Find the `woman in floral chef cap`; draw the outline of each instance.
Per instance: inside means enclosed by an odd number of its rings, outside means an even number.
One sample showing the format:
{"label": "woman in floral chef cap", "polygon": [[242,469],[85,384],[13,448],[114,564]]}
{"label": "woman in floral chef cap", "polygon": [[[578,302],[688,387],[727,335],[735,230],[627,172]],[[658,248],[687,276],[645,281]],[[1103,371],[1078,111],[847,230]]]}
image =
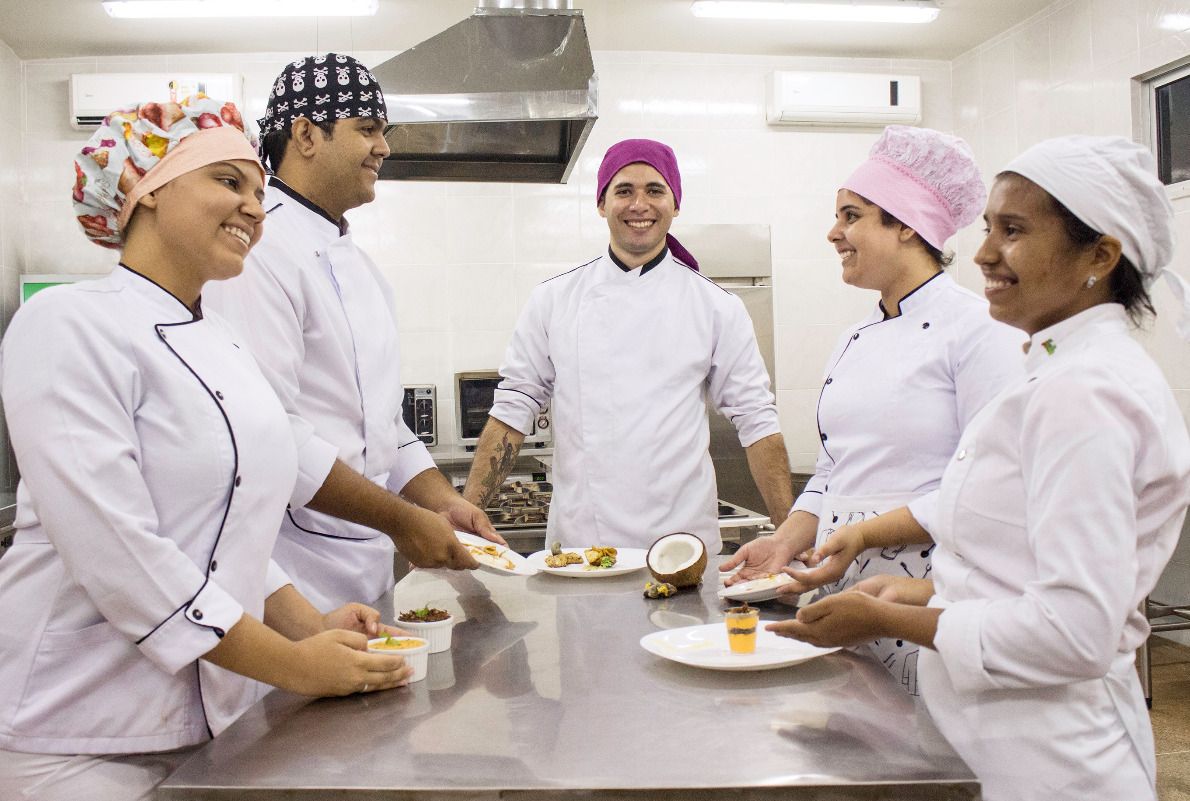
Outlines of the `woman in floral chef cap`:
{"label": "woman in floral chef cap", "polygon": [[355,604],[321,616],[269,559],[286,504],[303,505],[316,493],[335,456],[310,445],[308,425],[287,415],[250,355],[237,345],[224,323],[201,309],[203,284],[237,275],[261,232],[264,173],[234,106],[198,95],[183,103],[147,104],[109,116],[76,159],[75,207],[85,234],[98,244],[121,250],[120,266],[104,279],[43,291],[18,310],[0,347],[0,396],[21,476],[14,542],[0,566],[0,798],[143,799],[198,744],[221,732],[267,689],[262,682],[313,696],[391,688],[408,680],[402,658],[367,652],[366,634],[380,631],[377,611]]}
{"label": "woman in floral chef cap", "polygon": [[[1022,334],[988,317],[988,302],[958,285],[943,269],[951,260],[942,254],[946,241],[978,217],[987,192],[971,149],[962,139],[928,129],[890,125],[837,193],[835,224],[826,235],[842,258],[842,279],[850,285],[880,291],[880,300],[869,316],[844,332],[828,361],[819,398],[817,416],[821,445],[815,473],[775,536],[757,539],[721,568],[745,565],[730,583],[784,570],[797,579],[781,589],[790,594],[822,587],[821,595],[840,592],[865,577],[881,574],[921,577],[929,575],[931,540],[919,527],[903,527],[902,516],[926,516],[936,501],[940,478],[964,427],[986,403],[1022,371]],[[868,645],[910,695],[917,695],[917,644],[888,637]],[[796,556],[817,568],[807,572],[787,567]]]}

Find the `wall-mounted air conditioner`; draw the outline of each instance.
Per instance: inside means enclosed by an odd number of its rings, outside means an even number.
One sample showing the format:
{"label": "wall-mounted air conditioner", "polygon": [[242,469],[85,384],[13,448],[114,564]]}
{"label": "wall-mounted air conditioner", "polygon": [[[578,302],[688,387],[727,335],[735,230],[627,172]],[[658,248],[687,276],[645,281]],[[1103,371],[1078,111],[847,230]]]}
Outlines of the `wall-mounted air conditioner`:
{"label": "wall-mounted air conditioner", "polygon": [[866,74],[775,71],[766,76],[766,121],[770,125],[811,126],[853,126],[880,127],[891,124],[917,124],[921,122],[921,89],[919,77],[882,74]]}
{"label": "wall-mounted air conditioner", "polygon": [[197,75],[190,73],[82,73],[71,75],[71,125],[80,130],[98,126],[112,111],[145,102],[179,101],[192,94],[202,92],[215,99],[230,101],[242,109],[243,80],[241,75],[229,73]]}

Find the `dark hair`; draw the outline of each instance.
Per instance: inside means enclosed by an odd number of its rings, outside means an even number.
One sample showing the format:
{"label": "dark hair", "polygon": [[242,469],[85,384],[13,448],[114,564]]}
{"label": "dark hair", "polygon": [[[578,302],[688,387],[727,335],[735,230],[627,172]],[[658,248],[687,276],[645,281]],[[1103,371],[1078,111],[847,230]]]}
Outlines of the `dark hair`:
{"label": "dark hair", "polygon": [[[1142,277],[1139,271],[1125,255],[1121,254],[1118,262],[1109,274],[1109,287],[1112,301],[1123,305],[1133,323],[1139,326],[1145,316],[1155,314],[1155,309],[1143,283]],[[1076,248],[1084,249],[1093,245],[1101,239],[1103,235],[1092,228],[1076,216],[1063,204],[1051,195],[1049,195],[1054,211],[1062,221],[1067,237]]]}
{"label": "dark hair", "polygon": [[[288,128],[283,131],[275,131],[264,135],[261,144],[261,161],[272,174],[276,174],[284,158],[288,143],[292,137],[292,129]],[[312,122],[323,132],[325,139],[332,139],[337,120],[329,119],[318,122]]]}
{"label": "dark hair", "polygon": [[[927,242],[915,230],[915,234],[930,256],[941,270],[951,266],[955,257],[953,253],[945,253]],[[891,227],[898,224],[903,225],[905,224],[880,206],[877,206],[881,213],[881,221],[883,226],[887,227]]]}

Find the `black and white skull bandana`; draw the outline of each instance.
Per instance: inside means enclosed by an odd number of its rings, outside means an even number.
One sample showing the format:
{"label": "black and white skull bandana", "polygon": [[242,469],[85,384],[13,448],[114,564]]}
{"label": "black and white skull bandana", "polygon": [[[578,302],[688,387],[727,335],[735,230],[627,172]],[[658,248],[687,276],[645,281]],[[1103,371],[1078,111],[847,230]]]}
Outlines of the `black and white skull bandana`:
{"label": "black and white skull bandana", "polygon": [[287,64],[276,80],[270,93],[265,116],[258,121],[261,135],[287,131],[297,119],[304,116],[317,123],[359,117],[373,117],[387,122],[387,109],[383,93],[371,72],[352,56],[329,53],[322,56],[310,56]]}

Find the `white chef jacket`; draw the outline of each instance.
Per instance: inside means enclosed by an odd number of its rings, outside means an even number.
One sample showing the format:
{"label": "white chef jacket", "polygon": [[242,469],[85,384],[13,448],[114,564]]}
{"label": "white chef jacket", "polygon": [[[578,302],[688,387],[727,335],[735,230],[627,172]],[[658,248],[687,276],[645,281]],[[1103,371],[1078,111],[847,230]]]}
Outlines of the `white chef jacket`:
{"label": "white chef jacket", "polygon": [[776,408],[751,321],[741,300],[667,254],[653,269],[624,271],[607,255],[540,284],[531,294],[508,347],[491,416],[526,434],[535,418],[552,400],[554,432],[553,491],[547,539],[575,545],[593,544],[645,548],[662,535],[683,530],[701,537],[712,554],[720,550],[715,476],[709,453],[708,400],[735,424],[743,447],[779,431]]}
{"label": "white chef jacket", "polygon": [[334,456],[310,441],[310,429],[288,418],[249,353],[235,344],[226,325],[212,314],[196,321],[186,306],[151,281],[121,266],[107,278],[43,291],[15,314],[0,351],[0,385],[10,437],[21,472],[14,542],[0,566],[0,748],[41,753],[121,753],[165,750],[195,744],[220,731],[258,697],[260,684],[200,660],[245,613],[261,619],[266,597],[289,580],[269,559],[285,504],[306,502],[323,482]]}
{"label": "white chef jacket", "polygon": [[934,519],[926,522],[937,544],[934,556],[935,607],[942,607],[933,652],[923,649],[919,669],[922,694],[939,728],[982,780],[987,801],[1155,798],[1153,737],[1134,666],[1134,652],[1151,630],[1138,606],[1155,585],[1176,544],[1190,497],[1190,439],[1173,395],[1157,365],[1128,334],[1126,313],[1119,304],[1103,303],[1033,335],[1026,376],[989,404],[968,426],[944,475]]}
{"label": "white chef jacket", "polygon": [[[203,302],[229,320],[262,364],[285,408],[313,424],[318,437],[336,446],[340,460],[376,483],[398,493],[412,477],[435,466],[428,451],[403,422],[398,333],[391,290],[369,257],[324,213],[272,177],[263,204],[268,211],[263,237],[248,256],[242,276],[208,285]],[[329,611],[351,601],[370,603],[392,587],[394,545],[389,537],[373,529],[293,505],[283,522],[274,557],[294,580],[294,584],[320,611]]]}
{"label": "white chef jacket", "polygon": [[900,300],[900,315],[886,320],[881,306],[842,335],[827,363],[816,417],[822,443],[814,474],[792,507],[821,517],[823,493],[849,497],[889,495],[919,495],[910,507],[915,516],[928,517],[945,467],[965,426],[990,399],[1023,373],[1023,333],[989,317],[987,301],[957,285],[948,273],[940,272]]}

